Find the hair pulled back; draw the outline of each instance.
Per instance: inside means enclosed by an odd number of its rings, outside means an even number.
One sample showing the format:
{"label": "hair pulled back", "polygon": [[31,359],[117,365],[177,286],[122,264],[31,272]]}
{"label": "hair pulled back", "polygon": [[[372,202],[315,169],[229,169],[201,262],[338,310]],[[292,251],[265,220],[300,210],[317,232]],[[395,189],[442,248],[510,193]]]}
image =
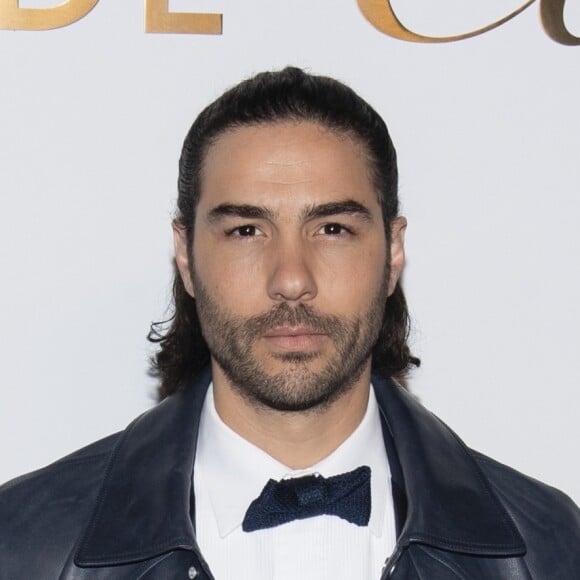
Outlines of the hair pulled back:
{"label": "hair pulled back", "polygon": [[[390,224],[398,215],[398,175],[396,153],[385,124],[376,111],[350,88],[334,79],[309,74],[298,68],[288,67],[280,71],[261,73],[233,87],[204,109],[194,122],[185,139],[179,163],[177,210],[175,220],[185,231],[191,252],[196,211],[200,197],[203,162],[210,146],[223,133],[240,127],[288,121],[302,121],[315,122],[328,129],[346,134],[362,144],[367,155],[372,179],[381,205],[386,237],[390,239]],[[160,400],[179,390],[193,376],[210,362],[210,353],[203,337],[194,299],[186,291],[178,271],[174,268],[172,314],[168,320],[152,324],[148,339],[160,347],[151,362],[151,374],[159,379],[158,396]],[[398,283],[393,294],[386,299],[385,313],[378,341],[372,352],[372,370],[388,377],[404,378],[411,365],[419,365],[419,360],[411,355],[408,345],[410,322],[406,301],[401,287]]]}

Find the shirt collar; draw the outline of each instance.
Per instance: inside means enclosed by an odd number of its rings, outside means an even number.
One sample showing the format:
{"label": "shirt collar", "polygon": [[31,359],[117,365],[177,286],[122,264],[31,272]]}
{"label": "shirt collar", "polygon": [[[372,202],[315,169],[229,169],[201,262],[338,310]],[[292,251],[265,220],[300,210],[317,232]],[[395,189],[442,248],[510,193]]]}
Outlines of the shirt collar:
{"label": "shirt collar", "polygon": [[292,470],[237,434],[222,421],[215,408],[212,385],[210,385],[203,409],[201,418],[195,467],[196,476],[207,491],[215,517],[220,536],[225,537],[241,525],[247,509],[252,501],[259,496],[267,481],[316,473],[328,477],[350,471],[362,465],[368,465],[371,469],[371,513],[368,527],[375,536],[382,536],[387,500],[390,496],[390,473],[384,445],[379,412],[374,392],[371,388],[366,412],[359,426],[333,453],[309,468],[301,470]]}

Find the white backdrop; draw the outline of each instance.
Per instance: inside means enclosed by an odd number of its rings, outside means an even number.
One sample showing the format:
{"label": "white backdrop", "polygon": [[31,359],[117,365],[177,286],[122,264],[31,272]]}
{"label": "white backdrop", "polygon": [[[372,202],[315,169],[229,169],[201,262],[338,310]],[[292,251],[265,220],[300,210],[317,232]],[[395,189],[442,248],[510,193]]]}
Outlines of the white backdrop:
{"label": "white backdrop", "polygon": [[[362,16],[354,0],[291,0],[184,0],[169,2],[172,10],[224,13],[223,36],[144,34],[142,1],[101,0],[92,12],[74,25],[48,32],[0,31],[0,299],[2,394],[0,405],[0,481],[31,470],[126,425],[137,414],[153,403],[154,384],[146,375],[149,347],[145,339],[150,321],[162,319],[169,294],[171,248],[169,223],[176,194],[177,161],[183,137],[199,109],[233,83],[257,71],[293,64],[344,80],[372,103],[386,119],[399,152],[403,209],[409,221],[405,286],[416,328],[413,343],[424,364],[410,382],[413,391],[475,448],[562,489],[580,502],[578,455],[580,388],[579,326],[580,174],[580,47],[562,47],[543,34],[535,5],[503,26],[484,35],[457,43],[418,45],[395,40],[377,31]],[[497,19],[522,4],[517,0],[401,0],[392,3],[415,32],[438,34],[462,32]],[[566,11],[568,29],[580,34],[580,2],[569,0]],[[20,7],[54,6],[55,1],[21,0]]]}

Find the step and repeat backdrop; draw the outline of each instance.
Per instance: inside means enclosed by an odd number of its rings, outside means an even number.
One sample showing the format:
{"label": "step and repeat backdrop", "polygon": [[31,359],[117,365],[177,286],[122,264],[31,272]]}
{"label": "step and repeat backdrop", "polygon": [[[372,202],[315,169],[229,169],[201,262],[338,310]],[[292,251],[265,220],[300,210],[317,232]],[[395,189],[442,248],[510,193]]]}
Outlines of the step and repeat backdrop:
{"label": "step and repeat backdrop", "polygon": [[414,323],[413,348],[423,361],[408,383],[413,392],[471,446],[567,492],[579,503],[580,311],[580,2],[576,0],[390,0],[144,0],[0,0],[0,352],[1,372],[0,433],[2,481],[48,463],[93,440],[123,428],[136,415],[154,404],[155,382],[146,374],[151,348],[145,339],[150,323],[167,316],[172,254],[170,223],[176,195],[177,162],[184,134],[200,109],[229,86],[254,73],[291,64],[345,81],[367,99],[386,119],[399,153],[402,208],[409,222],[404,283]]}

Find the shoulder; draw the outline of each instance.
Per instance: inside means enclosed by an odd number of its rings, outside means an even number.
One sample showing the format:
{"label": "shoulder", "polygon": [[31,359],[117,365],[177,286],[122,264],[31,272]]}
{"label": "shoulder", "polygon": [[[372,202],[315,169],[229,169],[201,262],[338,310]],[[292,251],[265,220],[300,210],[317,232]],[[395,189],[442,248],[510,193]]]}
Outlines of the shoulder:
{"label": "shoulder", "polygon": [[0,487],[0,560],[2,564],[1,580],[19,576],[25,561],[27,566],[27,573],[42,577],[49,562],[57,569],[61,567],[78,540],[79,535],[91,513],[105,473],[108,462],[119,436],[115,434],[94,443],[63,458],[48,466],[8,482]]}
{"label": "shoulder", "polygon": [[578,565],[578,548],[580,544],[580,510],[570,498],[561,491],[523,474],[484,455],[477,452],[472,452],[475,459],[495,493],[514,522],[522,536],[527,547],[526,560],[531,570],[544,570],[546,566],[554,566],[553,570],[574,570]]}
{"label": "shoulder", "polygon": [[16,478],[0,486],[0,509],[4,510],[9,507],[11,500],[27,496],[33,490],[38,490],[42,489],[50,493],[66,493],[77,487],[84,487],[92,479],[90,475],[92,471],[99,471],[110,456],[121,433],[116,433],[93,443],[70,454],[45,467]]}

